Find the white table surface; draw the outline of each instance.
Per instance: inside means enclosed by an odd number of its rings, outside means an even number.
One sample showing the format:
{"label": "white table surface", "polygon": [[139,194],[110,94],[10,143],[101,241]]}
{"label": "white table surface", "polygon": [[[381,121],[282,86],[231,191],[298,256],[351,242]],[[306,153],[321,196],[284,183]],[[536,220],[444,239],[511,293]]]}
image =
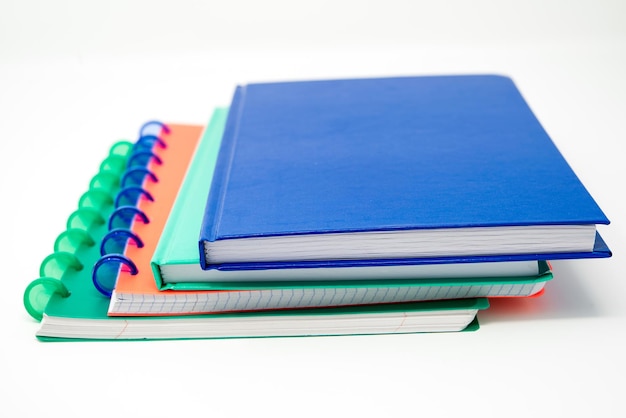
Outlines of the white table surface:
{"label": "white table surface", "polygon": [[[61,2],[8,1],[0,4],[0,234],[3,286],[0,307],[0,416],[217,416],[480,416],[626,416],[623,378],[626,373],[626,185],[625,137],[626,117],[626,9],[620,2],[441,2],[293,2],[269,0],[262,2],[93,2]],[[38,269],[112,141],[133,137],[145,120],[206,124],[214,106],[227,106],[236,83],[297,79],[497,72],[511,76],[558,147],[611,220],[599,230],[615,255],[610,259],[554,261],[554,276],[542,298],[493,302],[490,309],[480,314],[481,329],[474,333],[339,337],[140,342],[42,343],[34,338],[38,324],[23,310],[22,293],[29,282],[37,277]]]}

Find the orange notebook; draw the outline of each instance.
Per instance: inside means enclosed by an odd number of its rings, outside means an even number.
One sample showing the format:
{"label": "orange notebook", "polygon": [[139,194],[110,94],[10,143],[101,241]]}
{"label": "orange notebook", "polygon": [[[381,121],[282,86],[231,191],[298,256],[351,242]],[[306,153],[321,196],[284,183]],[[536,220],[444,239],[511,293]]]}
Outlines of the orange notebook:
{"label": "orange notebook", "polygon": [[125,250],[125,255],[133,261],[138,270],[136,276],[127,271],[121,271],[117,279],[114,292],[137,292],[148,295],[158,293],[150,266],[151,258],[188,167],[203,131],[204,126],[168,124],[169,132],[166,147],[158,151],[159,160],[153,159],[147,167],[157,180],[147,176],[142,187],[152,198],[141,197],[136,207],[146,215],[149,222],[145,223],[138,219],[133,222],[132,232],[141,239],[143,246],[139,246],[130,241]]}

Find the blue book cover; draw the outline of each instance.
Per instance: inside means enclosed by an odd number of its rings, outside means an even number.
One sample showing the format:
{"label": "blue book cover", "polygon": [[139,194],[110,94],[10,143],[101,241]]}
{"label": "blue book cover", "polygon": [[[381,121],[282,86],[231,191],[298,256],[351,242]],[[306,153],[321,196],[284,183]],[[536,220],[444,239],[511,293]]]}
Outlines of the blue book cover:
{"label": "blue book cover", "polygon": [[[248,84],[235,89],[200,234],[200,253],[202,268],[278,268],[287,266],[400,264],[404,263],[573,258],[610,256],[610,252],[597,233],[594,225],[610,223],[534,115],[511,79],[494,75],[465,75],[333,80]],[[508,253],[507,242],[498,244],[502,251],[476,251],[401,253],[392,256],[374,251],[371,256],[351,256],[350,250],[335,257],[324,254],[292,258],[266,254],[247,260],[244,254],[267,248],[279,252],[284,248],[299,250],[325,248],[335,251],[333,244],[357,232],[356,239],[339,245],[342,249],[371,239],[389,238],[388,233],[422,231],[480,232],[495,227],[529,228],[544,234],[541,239],[520,235],[518,239],[538,242],[556,235],[562,241],[568,241],[551,227],[574,226],[567,233],[578,234],[578,227],[592,225],[581,234],[584,248],[534,247]],[[228,247],[252,239],[248,247]],[[440,241],[439,236],[426,236],[431,244]],[[275,237],[292,239],[276,244]]]}

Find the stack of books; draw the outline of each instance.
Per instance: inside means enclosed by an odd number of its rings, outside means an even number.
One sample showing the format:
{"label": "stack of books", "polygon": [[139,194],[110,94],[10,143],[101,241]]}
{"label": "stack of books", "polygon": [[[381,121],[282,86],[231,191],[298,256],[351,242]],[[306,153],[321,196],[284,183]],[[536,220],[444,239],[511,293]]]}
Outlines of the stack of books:
{"label": "stack of books", "polygon": [[237,88],[229,107],[215,109],[206,126],[148,122],[141,128],[137,141],[115,143],[55,243],[53,253],[42,261],[39,277],[27,286],[23,301],[28,312],[42,323],[36,335],[41,340],[209,338],[446,332],[477,330],[479,311],[489,308],[488,298],[538,296],[553,274],[548,260],[611,257],[595,226],[610,222],[557,149],[510,78],[491,75],[462,75],[333,80],[248,84]]}

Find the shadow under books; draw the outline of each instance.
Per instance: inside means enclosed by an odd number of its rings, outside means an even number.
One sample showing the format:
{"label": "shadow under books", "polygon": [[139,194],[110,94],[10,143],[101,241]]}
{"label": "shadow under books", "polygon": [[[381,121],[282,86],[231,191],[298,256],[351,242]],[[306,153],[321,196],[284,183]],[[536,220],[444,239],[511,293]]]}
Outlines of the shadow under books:
{"label": "shadow under books", "polygon": [[546,284],[544,294],[535,297],[523,298],[490,298],[490,308],[480,313],[479,317],[481,324],[495,323],[500,321],[558,319],[592,317],[602,316],[602,312],[594,302],[591,296],[585,291],[582,278],[573,265],[563,263],[558,265],[558,270],[553,279]]}

